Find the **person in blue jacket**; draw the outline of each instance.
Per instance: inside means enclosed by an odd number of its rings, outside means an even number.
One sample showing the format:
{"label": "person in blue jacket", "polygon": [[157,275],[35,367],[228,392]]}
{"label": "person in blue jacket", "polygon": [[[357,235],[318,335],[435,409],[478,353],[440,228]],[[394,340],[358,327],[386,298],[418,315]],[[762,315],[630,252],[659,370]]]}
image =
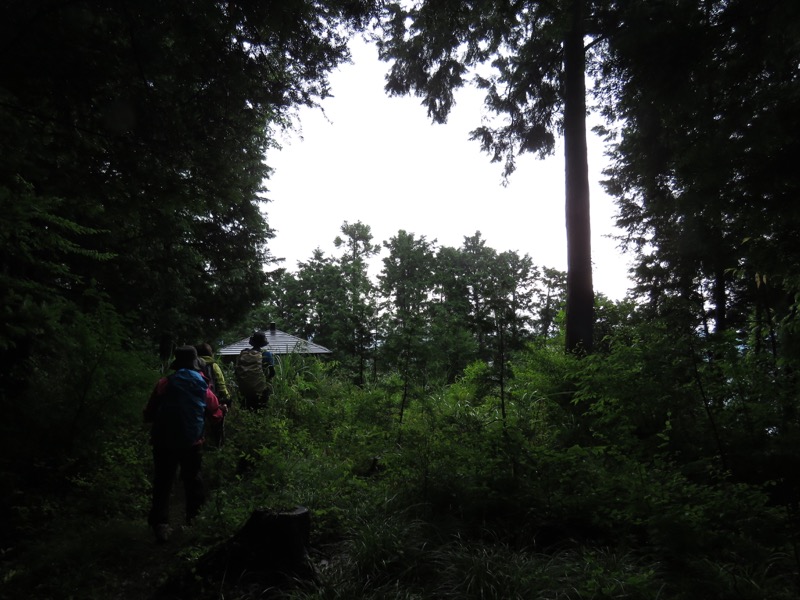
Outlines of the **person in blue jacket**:
{"label": "person in blue jacket", "polygon": [[170,534],[169,503],[173,479],[179,466],[185,493],[186,511],[185,517],[188,525],[196,517],[205,499],[203,484],[201,476],[201,452],[204,440],[205,419],[217,423],[223,420],[225,407],[221,405],[201,373],[197,352],[193,346],[183,346],[176,349],[175,358],[170,367],[174,372],[158,381],[144,409],[144,421],[152,424],[151,441],[153,450],[154,472],[152,505],[148,519],[158,542],[166,542]]}

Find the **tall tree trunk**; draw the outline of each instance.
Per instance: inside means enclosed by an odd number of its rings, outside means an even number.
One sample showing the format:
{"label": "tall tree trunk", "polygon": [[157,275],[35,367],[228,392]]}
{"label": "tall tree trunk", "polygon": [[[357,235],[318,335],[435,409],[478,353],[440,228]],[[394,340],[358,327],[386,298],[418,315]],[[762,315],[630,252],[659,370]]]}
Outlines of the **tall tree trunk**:
{"label": "tall tree trunk", "polygon": [[584,0],[573,0],[572,28],[567,34],[564,45],[564,120],[565,152],[566,224],[568,259],[566,311],[566,351],[591,352],[593,344],[594,298],[592,278],[590,208],[586,128],[586,111],[585,62],[583,12]]}
{"label": "tall tree trunk", "polygon": [[714,286],[713,290],[714,298],[714,306],[715,332],[720,333],[728,330],[727,307],[727,279],[724,267],[718,263],[714,273]]}

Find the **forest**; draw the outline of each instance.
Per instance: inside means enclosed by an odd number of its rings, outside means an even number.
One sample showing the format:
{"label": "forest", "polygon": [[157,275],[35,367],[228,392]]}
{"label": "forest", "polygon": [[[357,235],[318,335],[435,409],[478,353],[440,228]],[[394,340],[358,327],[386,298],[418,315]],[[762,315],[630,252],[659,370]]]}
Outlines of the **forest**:
{"label": "forest", "polygon": [[[159,1],[32,0],[3,3],[0,14],[0,310],[0,395],[5,415],[0,426],[0,598],[385,599],[793,599],[800,596],[800,257],[800,4],[794,0],[413,0]],[[316,107],[331,94],[328,76],[349,59],[348,42],[358,35],[371,41],[386,64],[386,94],[416,96],[432,122],[446,123],[456,89],[474,85],[485,93],[485,112],[468,141],[512,178],[520,153],[548,156],[564,139],[568,270],[559,272],[540,258],[490,248],[479,232],[466,231],[458,248],[401,229],[388,240],[375,240],[368,222],[333,223],[334,253],[309,248],[309,259],[287,269],[270,252],[268,149],[279,149],[280,132],[295,126],[298,107]],[[272,395],[266,407],[246,411],[238,398],[232,363],[219,360],[234,395],[223,446],[204,449],[202,469],[207,499],[197,520],[158,545],[147,523],[154,460],[141,410],[180,345],[209,341],[216,350],[269,325],[332,350],[330,355],[278,354]],[[586,135],[586,115],[598,115],[610,163],[602,183],[617,204],[621,247],[632,260],[632,286],[625,300],[607,299],[592,283]],[[290,513],[302,507],[311,517],[300,570],[285,570],[240,550],[253,515]],[[181,491],[175,485],[173,513],[180,515]]]}

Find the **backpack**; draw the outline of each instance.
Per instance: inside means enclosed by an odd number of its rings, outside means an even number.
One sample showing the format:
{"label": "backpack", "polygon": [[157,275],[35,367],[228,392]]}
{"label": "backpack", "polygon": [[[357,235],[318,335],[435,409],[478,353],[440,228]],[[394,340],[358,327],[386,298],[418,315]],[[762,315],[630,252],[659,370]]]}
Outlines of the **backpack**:
{"label": "backpack", "polygon": [[205,403],[207,384],[198,372],[187,369],[181,369],[168,376],[168,384],[154,420],[152,434],[155,445],[177,448],[187,447],[192,445],[203,436],[205,420],[206,403]]}
{"label": "backpack", "polygon": [[201,360],[201,371],[205,377],[208,384],[208,388],[217,396],[216,383],[216,376],[215,372],[213,368],[214,362],[205,361]]}
{"label": "backpack", "polygon": [[242,350],[237,360],[235,368],[235,373],[239,389],[242,395],[246,397],[251,397],[259,396],[266,390],[267,384],[263,369],[263,362],[262,351],[251,348]]}

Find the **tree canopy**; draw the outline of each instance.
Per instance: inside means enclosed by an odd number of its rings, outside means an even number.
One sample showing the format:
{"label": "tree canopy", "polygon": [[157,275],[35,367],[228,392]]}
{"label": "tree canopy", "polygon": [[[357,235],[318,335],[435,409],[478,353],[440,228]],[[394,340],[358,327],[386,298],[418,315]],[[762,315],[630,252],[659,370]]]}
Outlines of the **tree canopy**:
{"label": "tree canopy", "polygon": [[[44,327],[61,319],[55,312],[49,320],[39,313],[59,310],[61,300],[84,306],[88,290],[108,300],[147,340],[170,342],[213,332],[265,299],[265,268],[272,261],[267,242],[273,235],[264,211],[265,183],[270,171],[263,154],[274,143],[272,131],[288,125],[291,113],[298,105],[312,105],[329,94],[327,74],[348,56],[347,35],[367,17],[367,2],[263,3],[195,2],[189,11],[182,2],[141,2],[117,5],[85,1],[62,4],[38,1],[8,4],[3,10],[0,110],[4,157],[0,173],[4,241],[16,250],[3,256],[5,306]],[[3,330],[0,347],[19,348],[32,331]],[[57,276],[33,276],[36,286],[28,285],[33,270],[41,271],[48,262]]]}

